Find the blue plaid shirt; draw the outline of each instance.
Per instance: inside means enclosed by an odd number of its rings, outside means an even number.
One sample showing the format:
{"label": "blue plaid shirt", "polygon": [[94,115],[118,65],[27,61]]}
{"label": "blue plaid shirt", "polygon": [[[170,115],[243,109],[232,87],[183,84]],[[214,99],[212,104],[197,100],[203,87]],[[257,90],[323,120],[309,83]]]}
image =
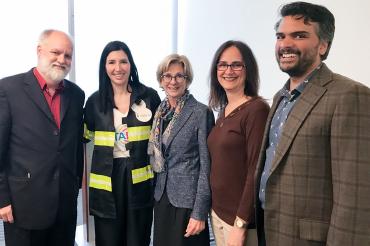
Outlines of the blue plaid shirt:
{"label": "blue plaid shirt", "polygon": [[290,81],[288,80],[283,87],[279,92],[281,100],[275,112],[271,122],[269,133],[269,144],[266,150],[266,158],[265,162],[264,169],[261,176],[259,194],[259,199],[261,203],[261,206],[264,210],[265,206],[265,192],[266,184],[270,174],[270,171],[275,154],[276,147],[278,143],[286,121],[290,113],[309,80],[311,78],[316,74],[317,70],[321,68],[321,63],[313,72],[308,75],[304,81],[299,84],[297,88],[296,88],[290,92],[289,90],[290,86]]}

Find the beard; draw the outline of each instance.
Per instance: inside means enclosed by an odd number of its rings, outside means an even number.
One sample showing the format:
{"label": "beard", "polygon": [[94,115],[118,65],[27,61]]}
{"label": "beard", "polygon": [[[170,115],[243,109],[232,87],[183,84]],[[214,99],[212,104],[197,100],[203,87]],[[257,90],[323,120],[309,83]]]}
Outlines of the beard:
{"label": "beard", "polygon": [[[307,52],[302,54],[302,53],[299,49],[285,48],[287,49],[283,49],[279,50],[276,56],[277,61],[281,70],[282,71],[286,73],[291,77],[298,77],[302,76],[308,72],[308,71],[316,61],[317,53],[313,50]],[[284,66],[285,65],[280,62],[280,57],[283,53],[287,53],[294,54],[298,57],[296,62],[291,64],[292,65]]]}
{"label": "beard", "polygon": [[56,62],[52,63],[51,63],[46,59],[44,59],[40,57],[39,60],[39,66],[40,72],[50,80],[56,83],[58,83],[64,79],[66,77],[70,70],[70,66],[65,65],[61,65]]}

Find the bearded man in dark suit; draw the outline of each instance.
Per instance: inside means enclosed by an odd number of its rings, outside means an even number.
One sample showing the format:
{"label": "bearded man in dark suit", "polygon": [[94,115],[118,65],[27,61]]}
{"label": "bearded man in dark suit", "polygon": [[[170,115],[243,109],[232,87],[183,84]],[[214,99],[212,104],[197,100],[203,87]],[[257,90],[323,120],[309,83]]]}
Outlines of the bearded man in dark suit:
{"label": "bearded man in dark suit", "polygon": [[0,80],[0,217],[4,222],[5,240],[7,246],[70,246],[74,245],[77,211],[77,198],[82,176],[83,162],[82,142],[83,126],[82,120],[84,99],[84,93],[78,86],[64,78],[69,72],[71,66],[73,50],[73,44],[71,38],[63,32],[55,30],[45,30],[40,36],[37,48],[38,66],[27,72],[9,77]]}

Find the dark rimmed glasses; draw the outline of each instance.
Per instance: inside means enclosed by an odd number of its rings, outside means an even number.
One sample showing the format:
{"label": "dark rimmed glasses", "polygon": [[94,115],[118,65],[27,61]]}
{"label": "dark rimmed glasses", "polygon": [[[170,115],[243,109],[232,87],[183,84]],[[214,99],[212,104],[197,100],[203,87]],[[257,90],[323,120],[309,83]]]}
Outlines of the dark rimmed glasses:
{"label": "dark rimmed glasses", "polygon": [[186,75],[181,74],[177,74],[174,76],[173,76],[170,74],[163,74],[161,77],[162,81],[166,83],[172,82],[170,81],[173,79],[175,79],[176,82],[181,83],[185,81],[186,81],[187,77]]}
{"label": "dark rimmed glasses", "polygon": [[230,66],[231,70],[236,71],[240,71],[246,66],[243,63],[239,62],[234,62],[230,64],[228,64],[225,62],[219,62],[216,66],[217,70],[220,71],[226,71]]}

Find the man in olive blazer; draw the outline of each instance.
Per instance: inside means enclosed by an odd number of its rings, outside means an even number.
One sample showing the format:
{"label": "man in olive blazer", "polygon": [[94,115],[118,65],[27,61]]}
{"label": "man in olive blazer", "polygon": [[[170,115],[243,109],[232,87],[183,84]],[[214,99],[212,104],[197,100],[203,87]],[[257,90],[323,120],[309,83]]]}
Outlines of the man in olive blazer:
{"label": "man in olive blazer", "polygon": [[316,245],[349,246],[370,245],[370,92],[369,88],[348,78],[334,73],[322,62],[328,53],[334,32],[334,18],[328,10],[321,6],[300,2],[286,5],[281,10],[282,19],[277,24],[276,56],[281,70],[289,74],[290,78],[284,88],[275,95],[272,107],[268,119],[256,173],[256,220],[259,238],[259,245],[278,246],[312,246]]}
{"label": "man in olive blazer", "polygon": [[64,78],[70,67],[72,56],[72,41],[65,33],[54,30],[47,30],[42,33],[37,50],[38,58],[38,66],[27,72],[9,77],[0,80],[0,217],[4,222],[6,246],[45,246],[50,245],[73,246],[75,233],[77,212],[77,195],[81,183],[83,164],[82,139],[82,118],[84,99],[84,93],[78,86]]}

